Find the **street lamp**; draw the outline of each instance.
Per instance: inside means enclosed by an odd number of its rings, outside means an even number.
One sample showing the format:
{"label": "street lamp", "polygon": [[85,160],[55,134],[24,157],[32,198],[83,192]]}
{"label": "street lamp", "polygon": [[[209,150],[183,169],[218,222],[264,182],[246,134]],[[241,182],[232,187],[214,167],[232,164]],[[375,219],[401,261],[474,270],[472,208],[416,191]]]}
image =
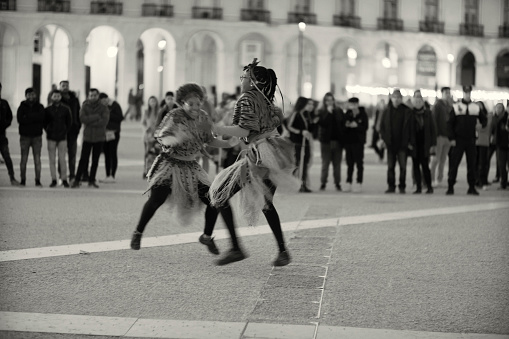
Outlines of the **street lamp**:
{"label": "street lamp", "polygon": [[163,39],[159,41],[157,45],[159,50],[160,50],[160,62],[158,68],[157,66],[157,70],[159,73],[159,98],[162,98],[163,92],[163,82],[164,58],[165,48],[167,44],[166,40]]}
{"label": "street lamp", "polygon": [[447,57],[447,59],[450,65],[450,85],[452,88],[453,84],[453,65],[454,59],[455,59],[453,54],[448,54]]}
{"label": "street lamp", "polygon": [[298,59],[298,95],[301,96],[302,94],[302,73],[303,43],[303,35],[306,28],[306,24],[305,23],[301,21],[298,25],[299,33],[299,39],[298,44],[299,42]]}

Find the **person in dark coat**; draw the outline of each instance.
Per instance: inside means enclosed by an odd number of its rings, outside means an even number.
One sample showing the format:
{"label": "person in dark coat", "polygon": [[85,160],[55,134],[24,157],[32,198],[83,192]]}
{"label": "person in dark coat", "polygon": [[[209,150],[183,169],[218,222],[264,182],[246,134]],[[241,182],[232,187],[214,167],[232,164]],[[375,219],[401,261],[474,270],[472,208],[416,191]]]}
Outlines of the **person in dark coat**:
{"label": "person in dark coat", "polygon": [[387,148],[387,159],[388,169],[387,176],[388,188],[385,193],[394,193],[396,188],[395,181],[395,167],[397,161],[400,169],[399,186],[400,193],[405,193],[406,183],[406,172],[408,152],[412,150],[414,142],[413,141],[414,136],[413,131],[413,115],[411,109],[402,102],[402,95],[399,89],[395,89],[391,95],[391,104],[389,104],[383,114],[380,129],[380,134]]}
{"label": "person in dark coat", "polygon": [[26,100],[22,101],[17,112],[17,119],[19,126],[21,156],[20,169],[20,175],[21,179],[20,183],[21,187],[26,185],[26,168],[30,147],[32,148],[35,171],[35,183],[36,187],[43,187],[40,180],[41,174],[41,160],[42,138],[45,114],[44,107],[37,100],[37,94],[33,88],[27,88],[25,91]]}
{"label": "person in dark coat", "polygon": [[14,168],[10,154],[8,144],[8,140],[6,136],[6,130],[11,124],[13,117],[12,112],[9,105],[7,101],[1,98],[2,85],[0,82],[0,152],[5,162],[5,164],[8,170],[8,174],[10,178],[11,185],[18,186],[19,182],[15,178]]}
{"label": "person in dark coat", "polygon": [[341,192],[341,166],[343,150],[342,131],[344,113],[342,109],[337,106],[333,94],[329,92],[324,95],[322,108],[318,112],[318,138],[320,142],[321,160],[322,160],[321,169],[321,183],[320,190],[325,190],[328,178],[329,168],[332,161],[334,183],[337,190]]}
{"label": "person in dark coat", "polygon": [[67,149],[68,161],[69,177],[69,181],[73,181],[75,177],[76,169],[77,142],[81,127],[81,122],[79,116],[80,110],[81,108],[79,100],[74,92],[69,89],[69,83],[66,79],[60,82],[60,90],[62,98],[61,102],[70,108],[71,114],[72,125],[67,132]]}
{"label": "person in dark coat", "polygon": [[[499,189],[505,190],[507,188],[508,178],[509,156],[509,115],[507,110],[503,110],[502,112],[494,116],[492,126],[491,128],[492,142],[496,147],[497,164],[499,169],[500,179],[500,185]],[[502,106],[503,109],[503,105],[499,103],[498,105]]]}
{"label": "person in dark coat", "polygon": [[437,138],[435,124],[434,125],[432,114],[428,106],[425,105],[421,93],[418,89],[414,94],[412,103],[413,107],[412,111],[414,115],[415,144],[412,153],[413,168],[416,187],[415,195],[422,192],[422,183],[421,168],[427,188],[426,194],[430,194],[433,193],[431,174],[429,166],[431,149],[435,147]]}
{"label": "person in dark coat", "polygon": [[[366,134],[368,127],[368,117],[364,107],[359,107],[359,98],[353,97],[348,100],[348,108],[344,120],[344,137],[343,137],[346,154],[347,166],[347,191],[361,192],[363,180],[363,172],[364,146],[366,142]],[[357,172],[356,185],[352,188],[354,166],[357,166]]]}
{"label": "person in dark coat", "polygon": [[84,102],[80,112],[80,119],[84,125],[83,142],[79,164],[75,179],[71,188],[78,188],[83,175],[88,166],[91,151],[92,153],[92,164],[90,170],[88,181],[88,186],[91,187],[99,188],[95,179],[100,155],[103,148],[103,144],[106,139],[106,126],[109,120],[109,111],[106,106],[99,102],[99,91],[94,88],[89,91],[88,99]]}
{"label": "person in dark coat", "polygon": [[101,93],[99,96],[101,103],[109,108],[109,120],[106,129],[106,140],[104,144],[105,163],[106,177],[99,182],[108,183],[115,183],[115,177],[118,165],[118,157],[117,153],[119,141],[120,139],[121,123],[124,119],[123,112],[120,105],[115,101],[109,98],[106,93]]}
{"label": "person in dark coat", "polygon": [[448,136],[452,147],[449,159],[448,186],[447,195],[454,195],[454,186],[456,182],[458,168],[464,152],[466,156],[467,166],[467,179],[469,187],[467,194],[472,195],[480,195],[475,188],[476,170],[476,126],[479,121],[484,128],[487,124],[487,112],[480,107],[477,103],[471,100],[471,96],[472,86],[463,86],[463,99],[455,104],[451,110],[448,122]]}
{"label": "person in dark coat", "polygon": [[53,90],[51,98],[52,104],[45,109],[44,126],[46,133],[50,170],[52,181],[49,187],[53,188],[57,186],[57,174],[55,162],[57,150],[58,150],[58,162],[60,170],[60,176],[62,180],[62,185],[66,188],[70,187],[67,180],[67,167],[65,157],[67,150],[67,133],[72,124],[72,119],[69,107],[61,103],[61,92],[58,90]]}

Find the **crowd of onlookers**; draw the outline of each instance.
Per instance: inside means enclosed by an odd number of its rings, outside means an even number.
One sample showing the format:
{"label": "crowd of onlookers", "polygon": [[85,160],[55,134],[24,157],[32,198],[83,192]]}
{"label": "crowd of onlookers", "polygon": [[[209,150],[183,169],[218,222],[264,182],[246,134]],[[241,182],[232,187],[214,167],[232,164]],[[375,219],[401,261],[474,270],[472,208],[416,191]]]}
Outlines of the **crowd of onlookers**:
{"label": "crowd of onlookers", "polygon": [[[314,141],[318,140],[321,159],[320,190],[325,190],[329,179],[329,169],[332,165],[332,178],[336,191],[361,192],[364,180],[364,157],[371,117],[371,146],[382,163],[386,155],[387,169],[387,193],[406,192],[406,171],[408,158],[412,159],[412,181],[415,193],[433,193],[436,186],[447,186],[447,194],[454,194],[458,168],[465,153],[467,169],[468,194],[478,195],[477,188],[485,189],[492,183],[488,180],[492,156],[496,154],[495,182],[499,182],[501,189],[507,189],[509,138],[508,112],[502,103],[497,103],[492,111],[488,111],[482,101],[471,101],[471,86],[464,86],[463,99],[454,101],[449,87],[441,88],[441,98],[430,105],[417,89],[406,102],[398,88],[392,92],[387,103],[383,99],[374,107],[364,108],[355,96],[341,103],[330,93],[325,94],[321,102],[299,96],[278,131],[295,144],[296,174],[301,181],[300,193],[311,192],[308,173],[312,158]],[[104,152],[106,176],[99,182],[114,183],[118,163],[117,150],[120,137],[121,123],[124,118],[140,121],[143,127],[144,156],[143,179],[161,149],[154,136],[156,128],[169,111],[177,107],[173,92],[167,92],[161,101],[155,96],[148,97],[146,109],[142,109],[141,93],[129,94],[129,107],[125,117],[119,104],[96,89],[91,89],[86,100],[81,104],[67,81],[62,81],[59,88],[54,88],[48,96],[48,105],[45,109],[39,102],[33,88],[28,88],[16,114],[19,127],[21,156],[20,181],[16,180],[5,131],[10,126],[13,115],[6,100],[0,100],[0,147],[12,184],[26,186],[26,167],[31,147],[35,170],[35,185],[41,188],[41,152],[43,130],[46,134],[51,181],[50,187],[56,187],[59,181],[65,187],[79,187],[81,181],[87,181],[90,187],[98,187],[96,176],[100,155]],[[206,96],[203,107],[215,124],[230,125],[237,96],[224,94],[217,106]],[[230,149],[206,148],[200,161],[206,172],[213,163],[218,167],[226,167],[234,162],[244,145],[240,144]],[[78,167],[76,154],[80,129],[84,135]],[[342,159],[346,158],[346,179],[342,185]],[[396,164],[399,169],[399,177],[396,181]],[[448,173],[443,173],[447,163]]]}
{"label": "crowd of onlookers", "polygon": [[[46,135],[51,181],[49,188],[57,187],[59,180],[64,187],[79,188],[81,181],[87,181],[89,186],[97,188],[96,175],[100,154],[104,153],[105,161],[106,175],[102,182],[114,182],[118,163],[117,150],[120,137],[120,126],[124,117],[121,107],[116,101],[109,99],[107,94],[101,93],[96,89],[90,89],[88,97],[81,105],[75,93],[69,89],[69,81],[61,81],[59,88],[54,87],[48,96],[48,104],[46,108],[38,101],[38,93],[32,88],[26,88],[25,93],[25,99],[20,104],[15,115],[19,128],[21,157],[20,166],[20,181],[16,181],[14,169],[9,150],[9,142],[6,136],[6,129],[10,126],[13,119],[13,114],[7,101],[2,99],[0,109],[0,145],[1,153],[8,170],[11,184],[15,186],[26,186],[26,170],[30,149],[32,150],[35,173],[35,187],[42,187],[41,178],[41,158],[43,131]],[[83,141],[79,161],[76,169],[78,142],[78,136],[83,128]],[[89,160],[92,152],[92,162],[89,169]]]}

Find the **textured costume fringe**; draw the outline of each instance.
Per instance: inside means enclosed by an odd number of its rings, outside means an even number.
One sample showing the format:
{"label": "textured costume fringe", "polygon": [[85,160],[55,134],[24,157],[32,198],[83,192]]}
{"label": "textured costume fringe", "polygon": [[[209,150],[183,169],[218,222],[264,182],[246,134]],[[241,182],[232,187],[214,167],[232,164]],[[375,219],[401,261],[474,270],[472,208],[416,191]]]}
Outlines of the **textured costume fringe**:
{"label": "textured costume fringe", "polygon": [[147,175],[149,186],[145,193],[156,187],[165,186],[170,187],[172,191],[167,200],[170,209],[175,211],[178,220],[184,225],[190,222],[192,216],[199,214],[199,211],[205,206],[199,198],[198,189],[198,183],[200,182],[210,187],[208,175],[196,161],[190,161],[180,160],[173,158],[165,153],[161,153],[155,160]]}
{"label": "textured costume fringe", "polygon": [[271,136],[248,145],[247,149],[240,152],[238,160],[234,164],[220,172],[214,180],[210,188],[209,193],[212,206],[223,206],[240,188],[240,209],[242,214],[246,219],[249,225],[253,225],[257,222],[260,212],[266,206],[266,200],[272,201],[271,193],[264,180],[269,180],[278,187],[288,185],[299,187],[300,181],[292,175],[295,169],[294,147],[292,143],[279,136]]}

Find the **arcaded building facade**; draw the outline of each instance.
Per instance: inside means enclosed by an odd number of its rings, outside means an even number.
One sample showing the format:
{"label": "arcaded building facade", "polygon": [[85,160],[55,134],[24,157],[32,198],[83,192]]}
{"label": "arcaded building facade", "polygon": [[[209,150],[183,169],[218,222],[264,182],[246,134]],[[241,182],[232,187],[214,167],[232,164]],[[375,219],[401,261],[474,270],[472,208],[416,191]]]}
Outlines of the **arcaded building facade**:
{"label": "arcaded building facade", "polygon": [[325,93],[331,91],[341,101],[355,94],[369,104],[376,102],[378,96],[387,94],[390,88],[399,87],[409,92],[420,87],[428,97],[434,97],[436,88],[451,86],[460,94],[461,84],[474,84],[474,97],[495,102],[509,100],[509,0],[166,0],[89,1],[85,0],[0,0],[0,78],[3,85],[2,96],[16,106],[24,97],[24,89],[33,85],[40,93],[43,104],[53,84],[66,79],[83,101],[87,89],[94,87],[114,97],[123,105],[127,104],[128,92],[142,90],[145,99],[152,95],[160,96],[186,82],[196,82],[205,86],[211,98],[220,99],[221,93],[237,93],[242,67],[256,56],[265,66],[275,69],[285,101],[293,102],[300,94],[320,100]]}

